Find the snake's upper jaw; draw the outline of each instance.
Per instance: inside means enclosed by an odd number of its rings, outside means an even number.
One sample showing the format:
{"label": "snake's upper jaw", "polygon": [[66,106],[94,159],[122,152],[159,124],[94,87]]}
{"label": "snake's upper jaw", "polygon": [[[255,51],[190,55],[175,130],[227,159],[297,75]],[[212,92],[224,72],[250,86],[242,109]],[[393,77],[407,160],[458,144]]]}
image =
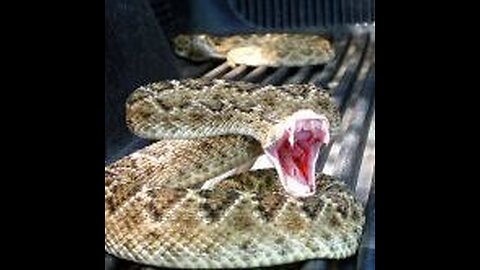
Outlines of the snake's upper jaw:
{"label": "snake's upper jaw", "polygon": [[329,127],[329,121],[325,116],[314,113],[310,111],[300,111],[285,121],[279,130],[280,134],[276,140],[270,146],[266,148],[266,154],[271,160],[279,175],[280,180],[287,193],[295,197],[305,197],[313,195],[316,189],[315,176],[315,168],[320,149],[324,144],[328,144],[330,140]]}

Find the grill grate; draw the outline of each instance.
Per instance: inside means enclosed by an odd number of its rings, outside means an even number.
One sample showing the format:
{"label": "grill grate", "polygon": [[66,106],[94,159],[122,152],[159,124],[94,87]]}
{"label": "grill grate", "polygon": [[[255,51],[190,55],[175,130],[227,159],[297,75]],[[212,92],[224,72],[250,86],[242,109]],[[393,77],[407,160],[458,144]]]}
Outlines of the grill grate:
{"label": "grill grate", "polygon": [[358,23],[372,23],[375,19],[375,0],[272,0],[229,0],[230,7],[237,13],[237,15],[256,27],[268,28],[295,29],[315,28]]}
{"label": "grill grate", "polygon": [[[233,68],[225,62],[205,66],[207,70],[201,71],[191,77],[219,78],[234,80],[240,80],[263,84],[272,84],[277,85],[295,83],[313,83],[330,91],[340,108],[342,115],[342,121],[340,133],[334,142],[325,148],[318,160],[318,169],[326,173],[340,177],[354,190],[361,201],[366,207],[369,217],[360,249],[358,259],[355,257],[340,261],[331,261],[313,260],[306,263],[284,266],[288,269],[354,269],[356,264],[359,269],[364,269],[367,264],[374,264],[371,253],[375,249],[374,240],[374,206],[375,129],[375,25],[352,26],[347,32],[336,34],[334,39],[337,55],[333,61],[324,66],[314,66],[298,68],[278,68],[238,66]],[[105,269],[141,269],[135,264],[113,259],[106,253],[105,258]],[[347,1],[336,1],[341,4]],[[311,15],[310,20],[316,20]],[[279,1],[269,1],[275,3]]]}

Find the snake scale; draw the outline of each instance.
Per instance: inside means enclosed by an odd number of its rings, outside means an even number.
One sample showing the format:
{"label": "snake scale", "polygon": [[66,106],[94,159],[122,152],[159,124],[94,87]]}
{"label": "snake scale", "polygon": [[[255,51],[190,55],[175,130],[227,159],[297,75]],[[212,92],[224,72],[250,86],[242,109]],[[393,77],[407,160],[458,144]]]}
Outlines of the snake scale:
{"label": "snake scale", "polygon": [[177,55],[193,61],[206,61],[212,59],[226,59],[229,64],[233,66],[242,64],[249,66],[268,66],[272,67],[289,66],[303,66],[324,64],[333,59],[335,55],[335,51],[329,39],[321,35],[302,33],[270,33],[260,34],[244,34],[228,36],[218,36],[207,34],[181,34],[176,36],[173,40],[173,48]]}
{"label": "snake scale", "polygon": [[[127,126],[135,135],[156,141],[148,146],[105,166],[105,251],[124,259],[148,265],[179,268],[241,268],[276,265],[316,258],[340,259],[353,255],[357,251],[365,220],[363,209],[347,186],[339,179],[314,171],[317,157],[322,148],[330,142],[341,119],[328,93],[311,84],[302,85],[262,86],[250,83],[220,80],[186,79],[156,82],[138,88],[129,97],[126,103]],[[264,153],[272,163],[272,169],[249,170],[254,161]]]}

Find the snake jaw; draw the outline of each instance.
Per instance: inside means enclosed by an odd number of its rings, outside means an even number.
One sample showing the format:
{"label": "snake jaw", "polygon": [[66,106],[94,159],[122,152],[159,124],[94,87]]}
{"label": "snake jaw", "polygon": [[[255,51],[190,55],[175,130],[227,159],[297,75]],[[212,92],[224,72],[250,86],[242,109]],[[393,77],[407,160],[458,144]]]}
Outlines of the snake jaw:
{"label": "snake jaw", "polygon": [[325,116],[317,114],[311,111],[300,111],[288,118],[278,130],[279,134],[276,139],[270,146],[266,148],[266,154],[272,162],[279,175],[279,178],[286,192],[295,197],[306,197],[315,194],[316,189],[315,176],[315,171],[316,163],[321,147],[330,142],[329,125],[329,121]]}

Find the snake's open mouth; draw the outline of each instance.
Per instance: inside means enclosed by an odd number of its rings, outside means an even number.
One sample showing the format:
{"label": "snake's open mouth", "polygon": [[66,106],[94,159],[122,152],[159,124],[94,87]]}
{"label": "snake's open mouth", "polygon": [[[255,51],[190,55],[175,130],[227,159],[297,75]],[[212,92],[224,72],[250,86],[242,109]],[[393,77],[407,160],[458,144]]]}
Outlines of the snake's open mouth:
{"label": "snake's open mouth", "polygon": [[293,196],[298,197],[304,197],[314,195],[316,186],[315,179],[315,167],[320,149],[324,144],[328,144],[330,139],[329,130],[329,122],[325,117],[315,114],[308,113],[302,117],[293,117],[283,126],[283,133],[279,139],[271,146],[267,149],[266,154],[272,161],[279,175],[280,181],[287,192]]}

